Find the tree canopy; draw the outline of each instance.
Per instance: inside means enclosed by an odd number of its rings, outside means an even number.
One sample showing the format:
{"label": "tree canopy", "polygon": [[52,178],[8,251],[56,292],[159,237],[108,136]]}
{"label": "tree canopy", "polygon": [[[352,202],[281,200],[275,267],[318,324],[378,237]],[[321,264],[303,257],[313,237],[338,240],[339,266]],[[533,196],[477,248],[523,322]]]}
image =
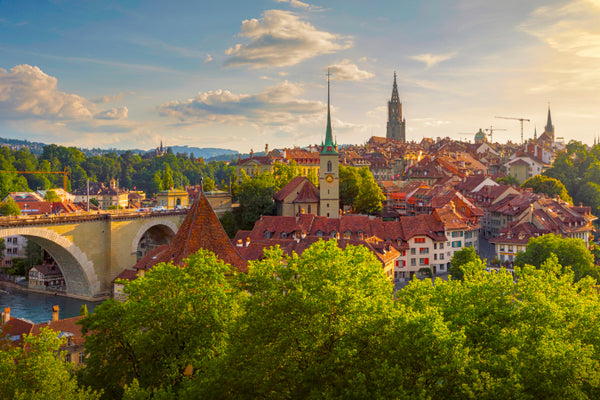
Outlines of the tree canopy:
{"label": "tree canopy", "polygon": [[574,238],[564,238],[560,235],[552,234],[549,234],[538,237],[531,238],[528,243],[525,252],[518,253],[515,259],[515,265],[519,266],[530,265],[540,268],[544,262],[553,256],[557,257],[558,261],[562,266],[571,268],[575,275],[575,279],[578,280],[586,276],[590,276],[600,282],[600,268],[594,264],[594,258],[583,240]]}
{"label": "tree canopy", "polygon": [[562,182],[557,179],[548,177],[543,175],[536,175],[529,179],[524,182],[521,186],[523,188],[532,188],[535,193],[543,193],[549,197],[553,197],[557,195],[562,199],[572,204],[573,200],[569,195],[565,186]]}
{"label": "tree canopy", "polygon": [[65,339],[59,339],[56,332],[47,328],[42,330],[38,336],[25,336],[23,347],[16,347],[6,344],[0,351],[0,398],[8,400],[46,399],[51,400],[71,399],[80,400],[94,400],[100,397],[98,392],[93,392],[79,385],[70,372],[71,366],[63,361],[58,353],[59,346],[63,343]]}

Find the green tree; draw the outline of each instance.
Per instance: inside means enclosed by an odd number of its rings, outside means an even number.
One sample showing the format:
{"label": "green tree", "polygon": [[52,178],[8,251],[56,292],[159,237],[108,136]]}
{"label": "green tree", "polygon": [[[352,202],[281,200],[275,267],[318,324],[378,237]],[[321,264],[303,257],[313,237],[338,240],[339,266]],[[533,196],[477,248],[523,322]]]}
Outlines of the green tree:
{"label": "green tree", "polygon": [[559,180],[542,175],[537,175],[525,181],[521,186],[523,188],[532,188],[534,192],[539,193],[545,194],[550,197],[553,197],[557,195],[562,199],[572,204],[573,201],[571,197],[570,197],[566,188]]}
{"label": "green tree", "polygon": [[279,191],[286,185],[294,178],[301,175],[300,169],[295,161],[291,161],[288,165],[280,162],[275,162],[273,166],[273,171],[272,173],[274,181],[275,186],[274,188],[275,192]]}
{"label": "green tree", "polygon": [[359,190],[353,205],[354,211],[366,214],[373,214],[382,210],[382,203],[385,199],[385,197],[382,193],[381,188],[377,185],[371,172],[366,166],[360,169],[361,181]]}
{"label": "green tree", "polygon": [[243,293],[236,291],[230,282],[232,278],[232,267],[225,264],[208,251],[202,250],[185,260],[185,268],[168,264],[159,264],[145,274],[143,278],[124,282],[127,299],[124,303],[108,300],[97,307],[94,312],[81,321],[82,331],[87,334],[86,341],[86,367],[81,378],[91,386],[104,389],[107,397],[121,397],[124,384],[130,385],[136,378],[141,388],[152,390],[163,387],[176,389],[185,382],[185,371],[191,366],[198,379],[203,379],[203,374],[213,359],[222,355],[228,336],[229,326],[237,315],[239,298]]}
{"label": "green tree", "polygon": [[339,165],[340,187],[339,186],[340,193],[340,203],[341,207],[348,206],[352,207],[353,206],[358,195],[362,180],[362,178],[358,168],[352,167],[347,167],[343,165]]}
{"label": "green tree", "polygon": [[513,186],[520,186],[519,180],[514,176],[512,175],[507,175],[507,176],[500,178],[498,178],[496,182],[499,183],[508,185]]}
{"label": "green tree", "polygon": [[207,192],[215,190],[215,181],[209,177],[208,177],[203,180],[204,190],[205,191]]}
{"label": "green tree", "polygon": [[386,329],[393,306],[391,285],[384,275],[380,264],[373,254],[363,247],[348,246],[343,250],[338,247],[335,239],[327,242],[319,241],[303,252],[302,256],[285,257],[280,249],[266,250],[264,259],[250,264],[247,276],[242,276],[244,290],[250,294],[244,304],[244,312],[237,321],[229,343],[231,347],[222,363],[215,366],[212,383],[197,385],[198,392],[189,398],[203,398],[210,395],[219,398],[253,399],[258,398],[284,399],[289,398],[337,398],[359,397],[354,391],[364,394],[365,376],[380,361],[377,357],[381,332]]}
{"label": "green tree", "polygon": [[83,304],[80,308],[79,315],[82,316],[88,316],[89,314],[87,306],[87,304]]}
{"label": "green tree", "polygon": [[59,202],[61,201],[60,198],[55,191],[51,190],[47,190],[45,195],[44,198],[46,201],[53,202]]}
{"label": "green tree", "polygon": [[167,164],[161,175],[161,190],[168,190],[175,186],[174,185],[173,172],[169,165]]}
{"label": "green tree", "polygon": [[525,252],[518,253],[515,259],[515,265],[522,267],[526,265],[531,265],[539,269],[552,255],[557,257],[559,262],[562,266],[569,267],[574,271],[576,281],[586,276],[590,276],[600,282],[600,270],[594,263],[593,257],[583,240],[574,238],[563,238],[562,236],[553,234],[547,234],[539,237],[531,238],[528,243]]}
{"label": "green tree", "polygon": [[70,372],[70,366],[61,359],[58,354],[58,348],[65,339],[59,339],[55,331],[46,328],[41,330],[38,336],[27,336],[24,340],[24,347],[8,347],[0,351],[0,398],[10,400],[42,399],[53,400],[65,399],[86,400],[99,399],[99,394],[79,386]]}
{"label": "green tree", "polygon": [[6,216],[16,215],[20,215],[21,214],[21,210],[20,209],[14,200],[10,197],[8,197],[4,202],[0,203],[0,214]]}
{"label": "green tree", "polygon": [[236,200],[240,205],[234,212],[239,229],[251,230],[261,215],[272,215],[275,210],[275,205],[273,201],[273,196],[275,193],[275,186],[273,176],[267,172],[254,177],[245,179],[238,187],[236,195]]}
{"label": "green tree", "polygon": [[[599,336],[594,333],[600,325],[596,291],[592,279],[586,279],[574,284],[574,274],[568,271],[564,273],[556,257],[552,256],[537,269],[530,266],[517,270],[518,278],[515,283],[512,276],[504,271],[497,273],[484,271],[480,260],[466,264],[470,274],[465,274],[463,281],[436,281],[433,286],[430,281],[415,281],[397,294],[397,304],[407,319],[436,321],[435,329],[427,331],[430,340],[418,342],[423,348],[412,347],[423,357],[415,359],[411,352],[399,345],[392,345],[390,357],[396,356],[399,367],[393,366],[390,375],[399,373],[400,378],[391,377],[400,381],[396,386],[403,390],[401,378],[408,374],[415,386],[415,396],[404,396],[436,399],[455,398],[481,398],[485,399],[506,398],[595,398],[599,395],[600,381],[596,378],[600,368]],[[429,379],[420,372],[424,369],[427,373],[432,365],[441,365],[444,370]],[[414,369],[400,368],[412,360],[419,361],[410,364]]]}
{"label": "green tree", "polygon": [[464,272],[463,267],[467,264],[472,262],[481,261],[475,250],[473,246],[469,246],[462,249],[454,253],[454,254],[450,261],[450,266],[448,270],[449,274],[453,279],[462,280],[464,276]]}
{"label": "green tree", "polygon": [[226,211],[220,219],[220,222],[227,234],[229,238],[234,238],[238,230],[238,226],[234,215],[232,211]]}

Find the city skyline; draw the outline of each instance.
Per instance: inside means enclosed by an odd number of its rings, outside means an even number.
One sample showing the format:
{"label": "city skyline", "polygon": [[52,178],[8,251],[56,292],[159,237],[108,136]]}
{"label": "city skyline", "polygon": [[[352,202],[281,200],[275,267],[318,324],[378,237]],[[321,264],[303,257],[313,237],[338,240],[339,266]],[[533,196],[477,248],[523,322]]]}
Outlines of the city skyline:
{"label": "city skyline", "polygon": [[494,127],[494,142],[520,142],[520,122],[494,118],[500,116],[531,119],[523,125],[525,140],[543,132],[549,104],[557,137],[591,144],[599,134],[600,76],[596,73],[600,63],[600,0],[501,2],[467,0],[353,3],[334,1],[321,3],[292,0],[272,0],[251,2],[116,2],[86,3],[66,1],[2,3],[0,11],[0,136],[83,147],[150,149],[163,144],[229,148],[244,152],[265,148],[321,143],[325,135],[327,68],[332,70],[331,102],[333,133],[340,144],[363,143],[372,136],[386,136],[387,105],[392,93],[393,73],[397,73],[407,140],[419,141],[424,137],[447,137],[472,141],[477,130]]}

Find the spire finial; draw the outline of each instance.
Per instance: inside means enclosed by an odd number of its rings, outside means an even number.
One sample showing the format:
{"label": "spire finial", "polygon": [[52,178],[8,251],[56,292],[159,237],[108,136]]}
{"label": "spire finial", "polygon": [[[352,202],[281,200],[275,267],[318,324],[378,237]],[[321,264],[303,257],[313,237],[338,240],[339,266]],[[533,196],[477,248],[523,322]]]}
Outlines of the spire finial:
{"label": "spire finial", "polygon": [[330,77],[331,75],[329,67],[327,71],[328,83],[328,88],[327,111],[327,123],[325,140],[323,144],[322,154],[326,153],[329,154],[337,154],[334,145],[333,141],[331,124],[330,109]]}

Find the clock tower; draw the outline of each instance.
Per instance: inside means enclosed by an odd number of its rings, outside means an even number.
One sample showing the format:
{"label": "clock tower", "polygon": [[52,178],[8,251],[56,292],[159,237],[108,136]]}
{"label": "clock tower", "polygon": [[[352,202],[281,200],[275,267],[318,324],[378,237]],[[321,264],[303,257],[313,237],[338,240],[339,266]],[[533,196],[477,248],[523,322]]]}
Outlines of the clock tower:
{"label": "clock tower", "polygon": [[319,184],[320,197],[319,216],[323,216],[331,218],[339,218],[339,212],[340,208],[339,199],[339,155],[337,151],[337,143],[333,142],[331,125],[330,110],[330,74],[328,70],[328,92],[327,115],[327,124],[325,141],[322,144],[322,149],[319,157],[320,161]]}

